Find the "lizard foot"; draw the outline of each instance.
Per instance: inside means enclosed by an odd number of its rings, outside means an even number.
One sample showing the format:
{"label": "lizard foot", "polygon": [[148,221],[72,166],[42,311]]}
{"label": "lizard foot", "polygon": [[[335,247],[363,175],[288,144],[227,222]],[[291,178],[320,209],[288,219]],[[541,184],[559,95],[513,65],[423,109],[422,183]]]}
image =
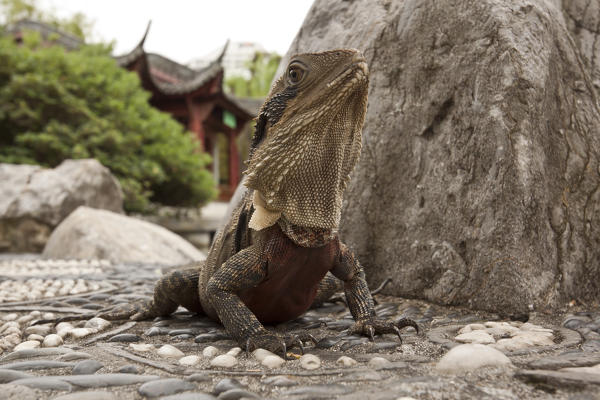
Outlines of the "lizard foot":
{"label": "lizard foot", "polygon": [[[253,335],[246,340],[245,347],[247,354],[259,348],[265,349],[277,354],[283,354],[283,358],[287,360],[287,350],[296,346],[300,348],[303,355],[304,349],[303,339],[305,338],[304,334],[297,335],[293,334],[280,335],[266,331],[266,332]],[[304,333],[311,337],[306,339],[307,340],[317,341],[312,335]]]}
{"label": "lizard foot", "polygon": [[403,327],[412,326],[419,334],[419,328],[417,323],[411,319],[407,318],[402,318],[396,322],[382,319],[375,317],[370,318],[357,321],[350,330],[351,333],[361,334],[369,337],[371,341],[374,341],[374,334],[380,334],[393,333],[397,334],[401,344],[402,342],[400,331]]}

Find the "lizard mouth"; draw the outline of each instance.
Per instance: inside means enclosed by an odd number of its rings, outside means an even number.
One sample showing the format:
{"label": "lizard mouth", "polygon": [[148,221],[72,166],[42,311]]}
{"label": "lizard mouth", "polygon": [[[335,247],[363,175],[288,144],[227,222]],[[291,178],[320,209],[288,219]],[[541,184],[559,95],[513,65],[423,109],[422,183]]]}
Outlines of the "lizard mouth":
{"label": "lizard mouth", "polygon": [[347,84],[355,84],[364,81],[368,78],[369,72],[368,66],[364,57],[360,54],[356,54],[353,58],[353,63],[347,68],[327,84],[327,88],[335,87],[343,81]]}

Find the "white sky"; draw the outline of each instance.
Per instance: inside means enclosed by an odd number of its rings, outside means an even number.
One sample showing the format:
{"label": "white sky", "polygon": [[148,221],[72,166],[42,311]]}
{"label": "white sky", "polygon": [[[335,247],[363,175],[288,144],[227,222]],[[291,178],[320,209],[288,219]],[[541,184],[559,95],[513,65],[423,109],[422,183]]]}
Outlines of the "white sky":
{"label": "white sky", "polygon": [[53,10],[62,18],[77,12],[81,12],[94,21],[94,39],[109,41],[115,40],[115,55],[126,53],[135,47],[143,35],[148,21],[152,19],[152,25],[144,47],[149,52],[158,53],[181,63],[199,58],[224,45],[226,40],[255,42],[262,45],[266,50],[285,54],[312,4],[312,0],[282,1],[278,0],[104,0],[40,0],[40,6],[45,10]]}

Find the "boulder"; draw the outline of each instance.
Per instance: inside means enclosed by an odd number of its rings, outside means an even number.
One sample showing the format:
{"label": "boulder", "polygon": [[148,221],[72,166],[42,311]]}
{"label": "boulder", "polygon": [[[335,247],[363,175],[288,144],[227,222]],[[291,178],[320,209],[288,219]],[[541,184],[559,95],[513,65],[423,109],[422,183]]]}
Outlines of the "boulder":
{"label": "boulder", "polygon": [[135,262],[154,263],[168,265],[176,265],[204,259],[204,254],[182,238],[162,227],[151,223],[108,211],[81,206],[68,216],[52,233],[45,247],[42,255],[47,258],[60,259],[107,259],[116,263],[121,262]]}
{"label": "boulder", "polygon": [[600,218],[599,139],[600,115],[590,74],[581,61],[579,49],[569,33],[558,1],[532,0],[403,0],[370,1],[316,0],[282,64],[293,54],[351,46],[363,50],[371,70],[369,104],[364,130],[362,156],[346,194],[340,231],[341,237],[357,252],[372,287],[390,276],[394,282],[386,287],[386,293],[501,312],[526,311],[530,308],[555,308],[572,299],[594,302],[600,299]]}
{"label": "boulder", "polygon": [[585,66],[590,74],[595,88],[600,95],[600,40],[598,40],[600,35],[600,0],[569,0],[563,2],[562,7],[567,26],[578,46]]}
{"label": "boulder", "polygon": [[108,169],[92,158],[82,160],[66,160],[54,169],[46,169],[38,166],[28,165],[0,164],[0,251],[22,252],[27,251],[37,252],[41,251],[52,229],[80,205],[110,210],[123,213],[123,195],[120,185]]}

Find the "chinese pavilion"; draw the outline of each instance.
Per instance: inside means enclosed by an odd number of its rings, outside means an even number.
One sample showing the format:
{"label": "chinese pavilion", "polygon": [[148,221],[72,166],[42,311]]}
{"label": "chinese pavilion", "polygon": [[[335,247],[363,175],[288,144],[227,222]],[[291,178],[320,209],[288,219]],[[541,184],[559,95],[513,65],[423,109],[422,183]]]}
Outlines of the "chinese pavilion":
{"label": "chinese pavilion", "polygon": [[[150,103],[155,107],[170,114],[192,132],[202,145],[204,150],[213,156],[212,170],[219,188],[220,200],[229,200],[241,179],[240,156],[236,140],[248,122],[255,117],[261,100],[236,98],[223,92],[222,85],[224,71],[221,63],[227,44],[219,56],[205,67],[200,69],[193,69],[157,54],[147,53],[143,47],[150,27],[149,23],[146,31],[138,45],[127,54],[115,57],[118,64],[124,68],[137,73],[144,88],[151,93]],[[45,24],[33,21],[24,20],[17,23],[9,31],[17,41],[22,40],[22,31],[33,30],[39,32],[44,39],[51,39],[69,50],[76,49],[82,44],[81,40]]]}
{"label": "chinese pavilion", "polygon": [[204,150],[213,156],[213,171],[220,189],[220,198],[225,201],[230,198],[240,180],[241,175],[240,160],[236,139],[246,125],[256,114],[258,107],[257,103],[245,101],[226,94],[222,91],[223,69],[221,61],[227,47],[226,44],[220,55],[203,69],[195,70],[157,54],[147,53],[144,49],[144,43],[148,33],[149,26],[138,45],[127,54],[116,57],[117,62],[123,67],[136,72],[139,76],[143,87],[152,94],[150,101],[153,106],[170,114],[192,132],[202,144]]}

